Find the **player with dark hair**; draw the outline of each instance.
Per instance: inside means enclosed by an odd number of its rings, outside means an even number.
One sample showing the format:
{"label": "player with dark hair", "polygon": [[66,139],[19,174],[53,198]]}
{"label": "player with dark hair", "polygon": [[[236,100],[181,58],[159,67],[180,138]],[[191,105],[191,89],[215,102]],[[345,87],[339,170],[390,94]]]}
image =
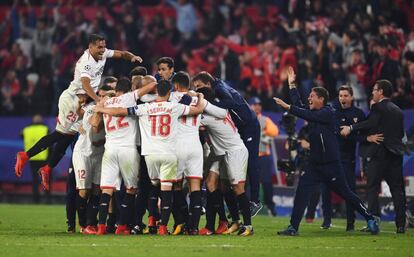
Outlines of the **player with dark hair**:
{"label": "player with dark hair", "polygon": [[29,158],[36,155],[40,152],[56,143],[47,163],[47,164],[39,169],[39,173],[42,179],[42,185],[45,190],[49,190],[50,176],[53,166],[54,168],[64,155],[67,148],[73,141],[79,125],[78,121],[82,114],[77,112],[79,109],[79,97],[85,95],[98,102],[100,98],[96,95],[107,58],[122,58],[134,62],[142,62],[142,58],[127,51],[111,50],[106,48],[105,38],[96,34],[89,35],[89,42],[88,49],[85,51],[76,64],[74,78],[69,87],[60,95],[58,104],[59,110],[59,114],[57,120],[56,130],[41,139],[31,148],[26,152],[18,152],[16,158],[15,172],[16,176],[20,177],[24,167]]}
{"label": "player with dark hair", "polygon": [[249,152],[249,156],[247,172],[247,180],[250,191],[247,190],[250,200],[251,215],[254,216],[258,213],[263,206],[259,200],[259,178],[258,161],[260,137],[261,130],[259,122],[254,111],[251,110],[250,107],[243,97],[237,91],[221,80],[204,71],[199,73],[192,78],[193,84],[197,89],[204,87],[211,88],[218,101],[213,101],[212,104],[229,111],[241,137]]}
{"label": "player with dark hair", "polygon": [[155,77],[157,80],[158,81],[164,79],[162,80],[166,80],[171,81],[175,74],[174,69],[174,60],[170,57],[160,57],[156,62],[158,68],[158,72],[155,76]]}
{"label": "player with dark hair", "polygon": [[[128,225],[132,223],[132,216],[136,190],[138,182],[139,154],[136,147],[138,132],[138,120],[133,117],[120,117],[104,114],[103,116],[105,127],[104,125],[106,135],[105,150],[103,157],[100,184],[102,191],[99,207],[99,218],[97,231],[90,230],[90,234],[95,234],[102,235],[107,233],[107,229],[105,224],[108,213],[110,200],[115,190],[119,191],[121,187],[121,176],[127,191],[122,200],[119,223],[115,233],[118,234],[129,234],[130,232]],[[141,88],[131,92],[131,81],[127,78],[121,78],[118,82],[115,89],[116,93],[116,97],[107,99],[104,103],[100,103],[94,108],[97,113],[101,106],[111,107],[117,107],[126,108],[135,105],[137,100],[143,95],[154,89],[154,84]]]}
{"label": "player with dark hair", "polygon": [[[216,234],[229,234],[238,232],[238,235],[245,236],[253,235],[253,228],[251,222],[251,216],[249,202],[248,198],[245,192],[245,184],[246,178],[248,157],[249,153],[240,136],[228,110],[223,109],[209,104],[201,116],[201,124],[206,128],[210,138],[213,156],[210,156],[207,165],[208,174],[206,180],[207,194],[206,217],[206,226],[200,230],[199,235],[212,235],[214,230],[216,213],[219,213],[223,200],[221,194],[222,189],[219,189],[219,179],[227,179],[235,196],[236,213],[238,214],[239,208],[243,218],[243,225],[239,224],[239,218],[233,219],[234,223],[228,228],[218,233],[216,229]],[[206,94],[206,99],[211,103],[214,99],[211,88],[204,87],[197,90]]]}
{"label": "player with dark hair", "polygon": [[131,77],[131,81],[133,80],[134,76],[146,76],[147,74],[147,69],[145,67],[141,66],[138,66],[134,68],[130,71],[129,76]]}
{"label": "player with dark hair", "polygon": [[147,165],[149,177],[154,185],[160,185],[161,189],[161,224],[158,231],[160,235],[168,235],[167,225],[171,211],[172,199],[172,182],[176,181],[177,173],[177,158],[175,154],[176,146],[176,138],[178,131],[178,118],[183,115],[196,115],[201,113],[204,109],[206,104],[201,93],[198,96],[198,101],[196,106],[186,106],[181,104],[167,101],[170,97],[171,87],[170,82],[166,80],[161,80],[157,85],[158,96],[155,102],[142,104],[129,108],[97,108],[96,110],[109,115],[124,116],[129,115],[142,117],[139,123],[140,129],[142,133],[142,153],[145,157]]}
{"label": "player with dark hair", "polygon": [[[173,197],[173,207],[172,212],[175,222],[175,227],[172,235],[177,235],[183,233],[185,224],[189,234],[198,234],[198,228],[201,212],[202,205],[201,188],[201,182],[203,178],[203,149],[199,137],[200,115],[192,116],[181,116],[178,128],[176,151],[178,160],[177,177],[177,183],[174,184]],[[189,97],[188,93],[190,88],[190,80],[189,76],[186,72],[180,71],[172,78],[172,82],[174,89],[170,96],[170,101],[175,102],[184,103],[194,107],[197,103],[198,97]],[[188,211],[186,197],[182,189],[182,183],[185,178],[188,183],[190,194],[190,207]]]}
{"label": "player with dark hair", "polygon": [[112,76],[107,76],[109,77],[105,77],[102,84],[101,89],[104,86],[108,86],[112,89],[115,89],[116,84],[118,80],[117,78]]}
{"label": "player with dark hair", "polygon": [[[94,112],[93,110],[96,105],[96,102],[90,102],[82,107],[84,111],[82,122],[78,139],[73,150],[72,162],[75,174],[76,184],[78,191],[76,202],[80,227],[83,234],[91,234],[96,233],[98,207],[100,195],[100,181],[102,157],[104,152],[105,134],[103,128],[103,123],[93,124],[92,120]],[[98,91],[98,95],[102,98],[105,97],[107,92],[113,89],[108,86],[104,86]]]}

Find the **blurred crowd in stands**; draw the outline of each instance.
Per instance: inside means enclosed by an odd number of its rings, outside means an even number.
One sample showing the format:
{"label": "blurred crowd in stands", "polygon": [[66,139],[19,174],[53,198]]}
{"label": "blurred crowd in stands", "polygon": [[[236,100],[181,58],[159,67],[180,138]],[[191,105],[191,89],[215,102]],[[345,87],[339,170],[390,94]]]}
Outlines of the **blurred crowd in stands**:
{"label": "blurred crowd in stands", "polygon": [[[275,96],[287,98],[286,68],[293,65],[298,75],[298,83],[303,96],[307,96],[312,86],[319,85],[327,88],[332,96],[336,96],[336,90],[340,85],[349,84],[354,88],[356,105],[367,109],[373,82],[378,79],[389,79],[395,87],[393,101],[402,108],[414,108],[414,0],[267,0],[251,1],[233,0],[135,0],[71,0],[42,0],[10,1],[0,2],[0,61],[1,115],[30,115],[36,113],[54,116],[57,112],[57,101],[60,94],[70,83],[76,61],[87,47],[86,39],[89,33],[99,33],[106,36],[108,48],[127,50],[139,55],[144,59],[143,65],[155,73],[154,61],[162,56],[174,57],[176,70],[186,70],[192,75],[200,71],[205,70],[226,81],[248,97],[257,96],[261,98],[265,110],[278,111],[270,97]],[[106,66],[104,75],[126,76],[133,67],[128,64],[111,60]]]}

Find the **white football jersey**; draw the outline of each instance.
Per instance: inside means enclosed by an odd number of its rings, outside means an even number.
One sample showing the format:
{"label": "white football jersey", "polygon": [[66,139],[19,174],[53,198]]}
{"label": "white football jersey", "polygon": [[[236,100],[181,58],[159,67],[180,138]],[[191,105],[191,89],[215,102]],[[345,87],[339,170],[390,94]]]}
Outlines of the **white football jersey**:
{"label": "white football jersey", "polygon": [[141,155],[164,154],[175,154],[175,146],[177,138],[178,128],[178,118],[183,115],[187,115],[191,111],[189,107],[178,103],[162,101],[164,102],[155,102],[142,104],[135,106],[134,110],[136,115],[140,117],[139,122],[141,136],[142,150]]}
{"label": "white football jersey", "polygon": [[83,107],[84,113],[83,118],[81,122],[83,128],[86,134],[80,134],[76,143],[74,147],[74,152],[81,152],[85,155],[91,155],[92,153],[96,154],[103,153],[104,149],[103,145],[98,147],[94,146],[92,142],[99,142],[105,138],[105,131],[103,130],[97,133],[93,132],[92,127],[89,122],[89,118],[93,115],[94,111],[95,103],[93,102],[88,104]]}
{"label": "white football jersey", "polygon": [[[197,138],[195,139],[199,140],[199,131],[201,115],[190,116],[186,115],[187,116],[181,116],[179,119],[179,127],[178,138],[185,139],[192,139]],[[170,97],[170,101],[178,103],[181,100],[182,96],[186,94],[186,93],[174,91],[175,92],[171,92]],[[192,101],[190,105],[191,106],[196,106],[198,101],[198,97],[192,97]]]}
{"label": "white football jersey", "polygon": [[[104,120],[104,124],[106,135],[105,149],[112,146],[117,147],[136,147],[138,131],[138,121],[137,117],[131,116],[121,116],[117,117],[106,114],[103,115]],[[104,106],[109,108],[114,107],[118,107],[127,108],[132,107],[136,105],[136,91],[130,92],[117,97],[113,97],[109,99],[105,102]]]}
{"label": "white football jersey", "polygon": [[[127,101],[134,101],[135,103],[135,105],[128,107],[132,107],[136,105],[138,99],[142,101],[142,97],[139,97],[138,93],[140,89],[136,89],[135,91],[129,92],[123,95],[126,95],[125,98],[131,98]],[[138,122],[139,124],[139,119],[137,119],[137,130],[136,141],[136,145],[139,146],[141,145],[141,137]]]}
{"label": "white football jersey", "polygon": [[111,58],[114,54],[114,50],[105,49],[102,59],[97,61],[93,58],[88,49],[87,49],[79,59],[75,67],[74,80],[70,83],[69,90],[71,94],[77,94],[82,92],[84,93],[81,81],[81,77],[86,77],[90,79],[90,84],[94,91],[96,92],[100,84],[101,77],[103,73],[105,64],[107,58]]}
{"label": "white football jersey", "polygon": [[216,118],[210,114],[204,113],[201,116],[201,125],[206,127],[212,144],[212,147],[216,155],[223,155],[227,152],[239,149],[244,147],[244,144],[233,121],[232,120],[229,112],[227,111],[226,117],[222,119]]}

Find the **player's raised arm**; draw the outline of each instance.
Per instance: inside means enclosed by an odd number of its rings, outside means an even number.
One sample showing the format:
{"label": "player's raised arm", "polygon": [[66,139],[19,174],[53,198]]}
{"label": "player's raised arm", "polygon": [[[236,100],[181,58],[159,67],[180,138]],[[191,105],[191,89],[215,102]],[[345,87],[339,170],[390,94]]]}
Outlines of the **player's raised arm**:
{"label": "player's raised arm", "polygon": [[94,91],[90,83],[90,78],[85,76],[83,76],[80,78],[82,85],[82,87],[86,94],[93,99],[95,100],[93,101],[99,101],[99,98]]}
{"label": "player's raised arm", "polygon": [[144,95],[145,95],[155,90],[157,83],[158,82],[152,82],[136,90],[136,95],[140,98]]}
{"label": "player's raised arm", "polygon": [[206,106],[209,103],[204,99],[204,95],[201,93],[197,93],[198,100],[196,106],[189,106],[190,109],[188,115],[194,115],[201,114],[204,110]]}
{"label": "player's raised arm", "polygon": [[118,116],[127,116],[128,114],[128,109],[126,108],[117,107],[115,108],[109,108],[100,106],[96,106],[95,108],[95,112],[109,114],[107,115]]}
{"label": "player's raised arm", "polygon": [[197,90],[197,92],[202,93],[204,98],[206,98],[203,100],[207,102],[207,103],[205,107],[204,112],[214,117],[219,119],[223,119],[227,117],[228,110],[210,103],[215,100],[214,99],[214,95],[212,92],[211,88],[207,87],[202,87]]}
{"label": "player's raised arm", "polygon": [[87,96],[82,94],[83,95],[78,95],[79,100],[78,101],[78,106],[76,112],[79,117],[83,117],[84,113],[84,111],[83,107],[86,103],[88,97]]}
{"label": "player's raised arm", "polygon": [[142,63],[143,59],[139,56],[135,55],[130,52],[126,51],[114,50],[114,54],[113,54],[112,58],[120,58],[131,61],[132,63],[137,62]]}
{"label": "player's raised arm", "polygon": [[207,102],[206,106],[204,110],[204,112],[214,117],[219,119],[223,119],[227,117],[227,114],[229,112],[225,109],[219,107],[212,104],[211,104],[205,100]]}
{"label": "player's raised arm", "polygon": [[89,119],[88,121],[89,123],[92,127],[93,132],[98,133],[101,129],[105,128],[103,126],[103,118],[101,113],[99,113],[95,112]]}

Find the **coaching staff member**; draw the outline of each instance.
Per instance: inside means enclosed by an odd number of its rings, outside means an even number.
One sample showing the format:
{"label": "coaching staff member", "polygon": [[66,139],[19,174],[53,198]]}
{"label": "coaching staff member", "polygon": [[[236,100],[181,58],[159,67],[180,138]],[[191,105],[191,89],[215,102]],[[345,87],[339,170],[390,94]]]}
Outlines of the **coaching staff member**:
{"label": "coaching staff member", "polygon": [[341,132],[342,136],[347,136],[353,131],[366,130],[368,135],[373,134],[382,133],[384,138],[383,142],[364,144],[361,150],[367,161],[368,206],[374,215],[380,216],[380,212],[378,196],[381,189],[381,181],[384,179],[389,186],[391,192],[396,214],[395,222],[397,229],[397,233],[405,233],[405,220],[406,202],[405,189],[403,179],[403,156],[405,147],[402,141],[404,134],[403,114],[399,107],[390,101],[393,90],[392,84],[387,80],[377,80],[372,91],[372,98],[375,103],[372,106],[370,114],[367,120],[350,126],[343,126]]}
{"label": "coaching staff member", "polygon": [[367,224],[372,234],[379,234],[379,228],[377,222],[372,215],[368,213],[366,208],[363,203],[350,189],[346,181],[342,166],[340,162],[340,157],[339,148],[335,132],[337,131],[335,112],[331,107],[327,105],[328,95],[327,90],[321,87],[317,87],[313,88],[308,98],[309,104],[309,109],[305,109],[301,103],[299,94],[295,86],[295,74],[292,67],[288,68],[288,79],[291,102],[295,105],[290,105],[278,98],[274,98],[275,102],[283,108],[287,110],[292,114],[309,122],[310,153],[309,162],[301,176],[297,188],[290,223],[287,229],[278,232],[279,235],[292,236],[298,235],[299,225],[310,197],[323,181],[329,188],[337,193],[347,201],[367,220]]}

